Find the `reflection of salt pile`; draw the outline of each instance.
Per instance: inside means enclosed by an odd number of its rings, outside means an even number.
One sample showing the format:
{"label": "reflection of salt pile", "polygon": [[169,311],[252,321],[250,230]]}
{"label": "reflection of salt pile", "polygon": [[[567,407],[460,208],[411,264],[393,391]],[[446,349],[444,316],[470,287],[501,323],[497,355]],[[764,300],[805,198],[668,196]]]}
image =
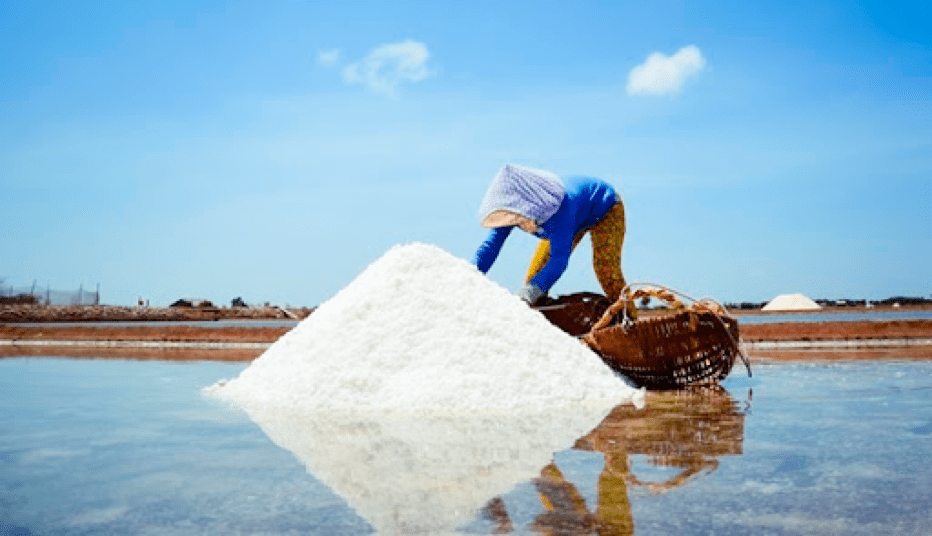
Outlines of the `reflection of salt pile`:
{"label": "reflection of salt pile", "polygon": [[299,414],[248,408],[249,415],[276,444],[294,454],[311,474],[348,502],[380,535],[399,534],[454,534],[456,528],[475,520],[478,510],[495,497],[508,493],[518,484],[540,476],[541,469],[551,462],[556,451],[570,448],[576,440],[595,428],[606,413],[590,407],[565,407],[554,410],[494,412],[490,411],[455,412],[435,411],[403,414],[399,412],[357,412],[350,414],[328,411]]}
{"label": "reflection of salt pile", "polygon": [[551,325],[539,314],[477,271],[472,265],[433,246],[414,244],[393,248],[356,278],[352,283],[279,340],[237,378],[212,390],[224,398],[247,405],[258,404],[291,410],[338,409],[456,409],[542,407],[583,402],[613,405],[629,399],[635,392],[611,372],[593,352]]}
{"label": "reflection of salt pile", "polygon": [[594,353],[478,272],[473,266],[432,246],[416,244],[393,248],[342,291],[279,340],[237,378],[207,389],[211,393],[240,404],[275,443],[295,454],[312,474],[348,501],[380,533],[443,534],[468,521],[488,500],[537,475],[556,451],[571,447],[574,441],[596,426],[614,405],[644,396],[612,373]]}

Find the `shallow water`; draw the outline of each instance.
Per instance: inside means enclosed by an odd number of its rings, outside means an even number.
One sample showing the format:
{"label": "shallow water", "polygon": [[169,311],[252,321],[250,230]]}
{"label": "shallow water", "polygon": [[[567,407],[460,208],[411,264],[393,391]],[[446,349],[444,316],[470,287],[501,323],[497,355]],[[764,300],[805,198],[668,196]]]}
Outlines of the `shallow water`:
{"label": "shallow water", "polygon": [[777,313],[755,314],[743,314],[739,311],[730,311],[742,324],[781,323],[804,322],[836,322],[859,321],[883,321],[906,320],[932,320],[932,311],[924,310],[907,310],[905,311],[867,311],[843,313],[837,312],[791,313],[781,314]]}
{"label": "shallow water", "polygon": [[[247,364],[146,362],[19,358],[0,360],[0,534],[371,534],[375,522],[386,532],[413,530],[424,519],[455,520],[458,532],[472,534],[928,534],[932,529],[932,463],[932,362],[890,362],[757,365],[751,380],[738,368],[719,390],[649,395],[645,409],[621,406],[573,444],[556,449],[548,462],[534,459],[550,435],[548,420],[515,420],[500,432],[506,444],[491,442],[487,431],[459,436],[447,433],[442,420],[409,422],[321,423],[295,427],[293,419],[280,428],[202,396],[201,388],[239,373]],[[319,453],[351,449],[357,465],[324,466]],[[487,420],[486,428],[508,420]]]}
{"label": "shallow water", "polygon": [[44,322],[6,323],[10,326],[36,326],[59,327],[100,327],[123,328],[150,327],[193,327],[216,328],[238,328],[253,327],[268,328],[293,327],[299,324],[298,320],[249,319],[232,320],[188,321],[99,321],[77,322]]}
{"label": "shallow water", "polygon": [[[789,323],[865,321],[922,320],[932,320],[932,311],[924,310],[884,311],[864,311],[847,313],[831,312],[744,314],[739,310],[733,310],[729,312],[742,324]],[[249,327],[270,328],[295,327],[299,320],[277,319],[242,319],[240,320],[193,321],[122,321],[100,322],[54,322],[32,323],[6,323],[10,326],[84,327],[132,328],[137,327],[171,327],[176,326],[214,328],[240,328]]]}

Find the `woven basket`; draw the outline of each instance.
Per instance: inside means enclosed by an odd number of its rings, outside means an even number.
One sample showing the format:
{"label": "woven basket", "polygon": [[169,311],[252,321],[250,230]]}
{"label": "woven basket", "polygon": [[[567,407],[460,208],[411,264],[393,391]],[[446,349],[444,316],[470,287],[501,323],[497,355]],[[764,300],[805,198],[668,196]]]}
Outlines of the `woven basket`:
{"label": "woven basket", "polygon": [[580,292],[555,298],[544,297],[533,307],[540,312],[554,325],[572,336],[577,337],[588,333],[605,312],[612,304],[608,298],[601,294]]}
{"label": "woven basket", "polygon": [[683,388],[690,385],[715,383],[728,376],[736,359],[740,354],[738,324],[732,317],[701,308],[680,310],[659,316],[626,322],[623,316],[624,303],[630,298],[623,298],[611,305],[604,296],[585,294],[564,296],[537,307],[554,325],[575,336],[580,336],[585,343],[600,356],[609,367],[632,380],[635,384],[656,390]]}

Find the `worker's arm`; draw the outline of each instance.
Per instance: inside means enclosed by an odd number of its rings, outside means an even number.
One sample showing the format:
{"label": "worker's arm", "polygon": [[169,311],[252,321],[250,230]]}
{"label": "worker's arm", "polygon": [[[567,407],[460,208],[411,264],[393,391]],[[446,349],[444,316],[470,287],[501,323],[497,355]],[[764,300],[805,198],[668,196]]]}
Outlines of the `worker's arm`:
{"label": "worker's arm", "polygon": [[574,221],[570,214],[561,210],[546,222],[542,226],[549,240],[550,248],[549,260],[531,280],[530,284],[536,287],[546,294],[566,270],[574,244],[575,228]]}
{"label": "worker's arm", "polygon": [[491,229],[487,238],[479,247],[475,255],[473,262],[481,273],[487,273],[495,261],[505,241],[513,229],[512,225],[505,227],[499,227]]}

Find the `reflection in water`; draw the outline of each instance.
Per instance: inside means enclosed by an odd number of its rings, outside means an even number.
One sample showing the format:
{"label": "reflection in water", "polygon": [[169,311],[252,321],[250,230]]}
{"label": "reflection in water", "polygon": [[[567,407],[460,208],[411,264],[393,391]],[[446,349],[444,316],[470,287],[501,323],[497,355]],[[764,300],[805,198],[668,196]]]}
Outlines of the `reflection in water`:
{"label": "reflection in water", "polygon": [[[654,493],[661,493],[683,485],[698,474],[717,469],[719,456],[741,454],[744,429],[744,414],[729,393],[720,387],[649,393],[646,408],[639,409],[629,406],[618,406],[595,429],[575,442],[575,449],[601,452],[604,456],[604,466],[598,479],[598,502],[593,513],[575,486],[567,481],[554,463],[547,464],[533,481],[544,509],[535,519],[530,528],[541,534],[576,534],[629,535],[634,533],[634,523],[628,497],[628,486],[642,487]],[[652,464],[680,469],[676,475],[664,482],[644,482],[631,472],[628,457],[633,454],[646,455]],[[481,512],[496,528],[498,534],[511,532],[512,526],[502,500],[496,497]]]}
{"label": "reflection in water", "polygon": [[[445,534],[474,519],[479,509],[493,497],[508,492],[518,484],[534,478],[553,458],[554,453],[572,447],[574,441],[603,419],[611,407],[576,405],[558,409],[490,412],[390,412],[293,414],[246,407],[247,413],[275,443],[294,454],[314,476],[343,498],[381,534]],[[501,530],[510,530],[505,513]],[[494,500],[485,510],[496,510]]]}
{"label": "reflection in water", "polygon": [[[612,408],[570,406],[560,410],[513,412],[325,413],[296,415],[247,407],[248,414],[276,444],[292,452],[312,474],[348,502],[379,534],[447,534],[477,519],[477,514],[495,534],[529,530],[542,534],[634,534],[634,525],[628,495],[629,487],[640,487],[656,494],[681,486],[700,474],[717,469],[719,456],[741,454],[745,415],[727,391],[718,387],[647,394],[647,406],[639,409],[627,404]],[[604,464],[598,479],[597,505],[588,504],[575,485],[566,479],[554,460],[554,453],[570,448],[603,453]],[[502,497],[520,483],[532,482],[543,508],[527,527],[516,527]],[[630,455],[646,455],[651,464],[679,469],[676,475],[663,482],[644,482],[631,472]]]}

